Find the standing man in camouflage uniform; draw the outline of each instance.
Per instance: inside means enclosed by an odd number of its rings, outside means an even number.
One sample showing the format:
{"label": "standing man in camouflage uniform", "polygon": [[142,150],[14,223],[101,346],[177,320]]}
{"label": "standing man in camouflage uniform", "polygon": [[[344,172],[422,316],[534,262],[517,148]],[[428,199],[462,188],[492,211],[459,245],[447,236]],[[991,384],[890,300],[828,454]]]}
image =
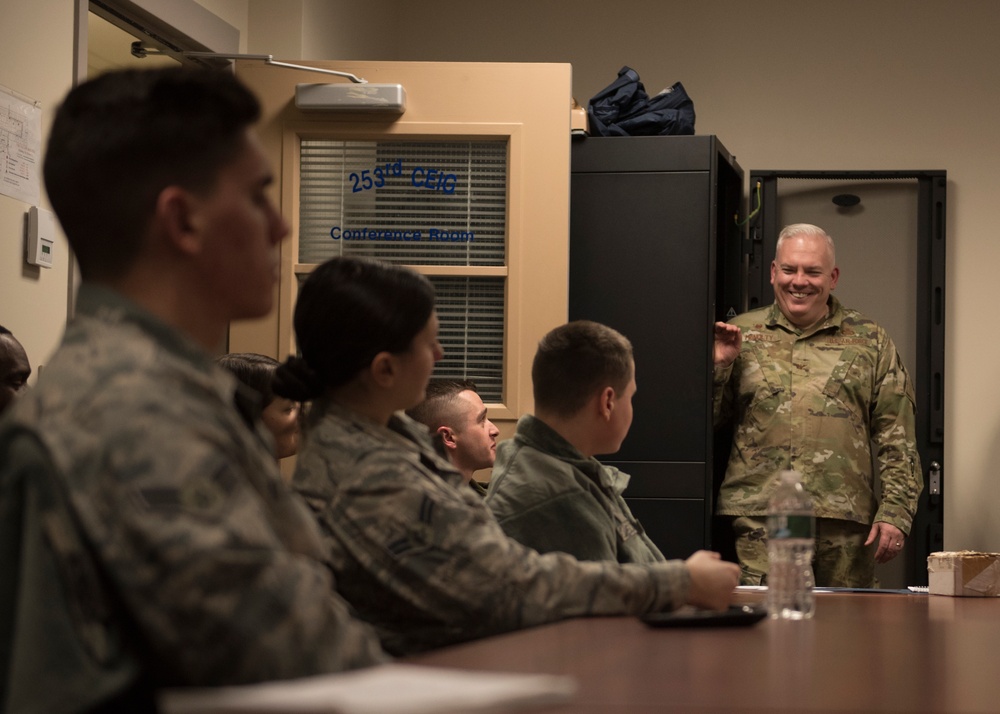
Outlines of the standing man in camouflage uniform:
{"label": "standing man in camouflage uniform", "polygon": [[155,689],[166,686],[235,684],[361,667],[385,658],[371,629],[351,617],[345,603],[335,594],[317,527],[300,500],[284,488],[249,391],[211,359],[209,351],[222,344],[230,320],[264,315],[271,309],[279,245],[288,228],[267,194],[272,175],[252,125],[260,113],[256,100],[229,72],[177,68],[107,73],[72,90],[54,117],[44,165],[47,192],[77,258],[82,278],[76,315],[38,384],[12,407],[0,428],[0,709],[9,713],[154,712]]}
{"label": "standing man in camouflage uniform", "polygon": [[[913,385],[890,337],[875,322],[842,305],[831,294],[839,277],[833,241],[820,227],[796,223],[781,231],[770,273],[776,302],[715,326],[715,414],[717,424],[732,418],[735,428],[730,459],[719,497],[717,514],[732,517],[743,585],[766,582],[767,562],[765,519],[768,501],[777,485],[776,473],[787,468],[801,471],[806,490],[811,494],[817,519],[816,582],[820,586],[874,587],[874,562],[885,563],[898,555],[909,531],[923,484],[915,438]],[[870,445],[875,445],[881,485],[881,505],[877,503]]]}

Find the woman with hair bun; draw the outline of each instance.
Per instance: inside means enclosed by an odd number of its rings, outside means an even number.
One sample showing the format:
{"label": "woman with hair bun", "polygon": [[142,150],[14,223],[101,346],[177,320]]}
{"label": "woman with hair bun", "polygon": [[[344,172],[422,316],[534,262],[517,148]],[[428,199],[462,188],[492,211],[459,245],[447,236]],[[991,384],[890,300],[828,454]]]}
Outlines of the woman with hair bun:
{"label": "woman with hair bun", "polygon": [[[312,273],[300,291],[295,309],[294,322],[300,358],[290,358],[277,371],[272,387],[276,393],[296,401],[325,397],[355,413],[387,427],[393,413],[421,402],[435,362],[444,356],[437,338],[438,322],[434,310],[434,291],[427,279],[412,271],[361,259],[335,259],[322,265]],[[320,403],[313,408],[317,415],[322,411]]]}
{"label": "woman with hair bun", "polygon": [[640,614],[689,604],[716,609],[727,608],[736,580],[732,564],[722,564],[716,555],[700,551],[687,560],[644,565],[578,561],[565,553],[540,554],[508,538],[481,499],[466,486],[464,477],[435,448],[427,429],[402,412],[420,402],[436,361],[442,358],[432,287],[427,279],[407,268],[367,259],[341,257],[318,266],[301,287],[293,321],[301,357],[291,358],[278,369],[272,387],[276,393],[297,401],[312,401],[305,441],[299,453],[292,484],[315,512],[327,543],[339,593],[351,603],[359,616],[374,625],[387,651],[400,655],[578,615]]}

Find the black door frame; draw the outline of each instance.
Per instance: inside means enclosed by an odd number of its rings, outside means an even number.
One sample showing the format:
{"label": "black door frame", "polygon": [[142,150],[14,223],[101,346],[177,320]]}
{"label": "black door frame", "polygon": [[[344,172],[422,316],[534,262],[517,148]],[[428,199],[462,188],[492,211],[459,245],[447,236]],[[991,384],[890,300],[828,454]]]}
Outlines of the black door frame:
{"label": "black door frame", "polygon": [[774,257],[778,231],[778,183],[780,179],[813,179],[837,181],[884,180],[915,180],[918,188],[917,225],[917,313],[915,382],[917,439],[925,483],[909,538],[910,546],[904,552],[907,584],[927,585],[926,559],[930,552],[943,551],[944,405],[946,204],[947,176],[945,170],[891,171],[829,171],[751,170],[750,175],[750,216],[745,248],[748,263],[746,296],[749,309],[773,302],[774,297],[768,269]]}

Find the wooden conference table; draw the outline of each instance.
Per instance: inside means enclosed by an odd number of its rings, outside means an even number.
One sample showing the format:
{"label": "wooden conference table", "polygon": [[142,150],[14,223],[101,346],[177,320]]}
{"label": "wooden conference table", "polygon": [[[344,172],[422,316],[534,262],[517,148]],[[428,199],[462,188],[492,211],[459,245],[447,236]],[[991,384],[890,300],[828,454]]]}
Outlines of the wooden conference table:
{"label": "wooden conference table", "polygon": [[[815,619],[797,622],[766,619],[749,627],[705,628],[649,628],[636,618],[580,618],[468,643],[409,658],[412,663],[481,670],[572,675],[580,689],[571,703],[532,712],[719,712],[1000,712],[1000,598],[958,598],[917,594],[818,592]],[[759,602],[764,597],[760,592],[738,592],[737,602]]]}

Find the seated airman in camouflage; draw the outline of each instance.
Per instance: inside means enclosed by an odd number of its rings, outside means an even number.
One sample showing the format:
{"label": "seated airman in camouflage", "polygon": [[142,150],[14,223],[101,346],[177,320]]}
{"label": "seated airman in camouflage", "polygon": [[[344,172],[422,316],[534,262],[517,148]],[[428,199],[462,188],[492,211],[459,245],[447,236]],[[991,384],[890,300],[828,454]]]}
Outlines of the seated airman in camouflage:
{"label": "seated airman in camouflage", "polygon": [[520,417],[514,437],[500,445],[486,502],[509,537],[541,552],[562,551],[581,559],[647,563],[665,560],[623,498],[631,476],[616,468],[602,464],[594,455],[616,453],[629,432],[633,416],[632,402],[637,386],[632,344],[624,335],[603,324],[579,319],[551,330],[539,343],[532,366],[535,413]]}
{"label": "seated airman in camouflage", "polygon": [[405,411],[410,417],[428,427],[432,436],[451,462],[468,480],[469,485],[475,493],[485,497],[487,485],[477,480],[475,476],[477,471],[492,469],[496,456],[498,429],[488,417],[488,410],[478,392],[475,383],[470,380],[432,379],[428,385],[425,398],[416,406]]}
{"label": "seated airman in camouflage", "polygon": [[641,565],[580,561],[564,553],[541,554],[507,537],[479,495],[469,489],[466,478],[435,449],[426,428],[402,412],[422,401],[435,362],[442,357],[432,286],[426,278],[406,268],[357,258],[335,258],[312,271],[299,293],[293,319],[301,358],[291,358],[276,371],[274,391],[297,401],[312,401],[305,443],[298,456],[292,483],[316,512],[332,558],[338,590],[364,619],[374,624],[388,652],[395,654],[409,653],[578,615],[638,614],[692,604],[721,610],[728,605],[738,578],[738,567],[702,550],[686,560]]}
{"label": "seated airman in camouflage", "polygon": [[251,399],[209,355],[223,343],[230,320],[265,315],[271,308],[279,244],[288,229],[267,194],[272,175],[252,125],[260,112],[255,98],[227,72],[179,68],[106,73],[71,90],[54,118],[44,164],[45,188],[78,261],[82,279],[74,318],[36,386],[7,412],[0,428],[0,711],[12,713],[154,712],[156,689],[167,686],[234,684],[328,672],[372,664],[385,658],[372,629],[350,616],[348,607],[335,593],[316,524],[298,497],[284,487]]}

